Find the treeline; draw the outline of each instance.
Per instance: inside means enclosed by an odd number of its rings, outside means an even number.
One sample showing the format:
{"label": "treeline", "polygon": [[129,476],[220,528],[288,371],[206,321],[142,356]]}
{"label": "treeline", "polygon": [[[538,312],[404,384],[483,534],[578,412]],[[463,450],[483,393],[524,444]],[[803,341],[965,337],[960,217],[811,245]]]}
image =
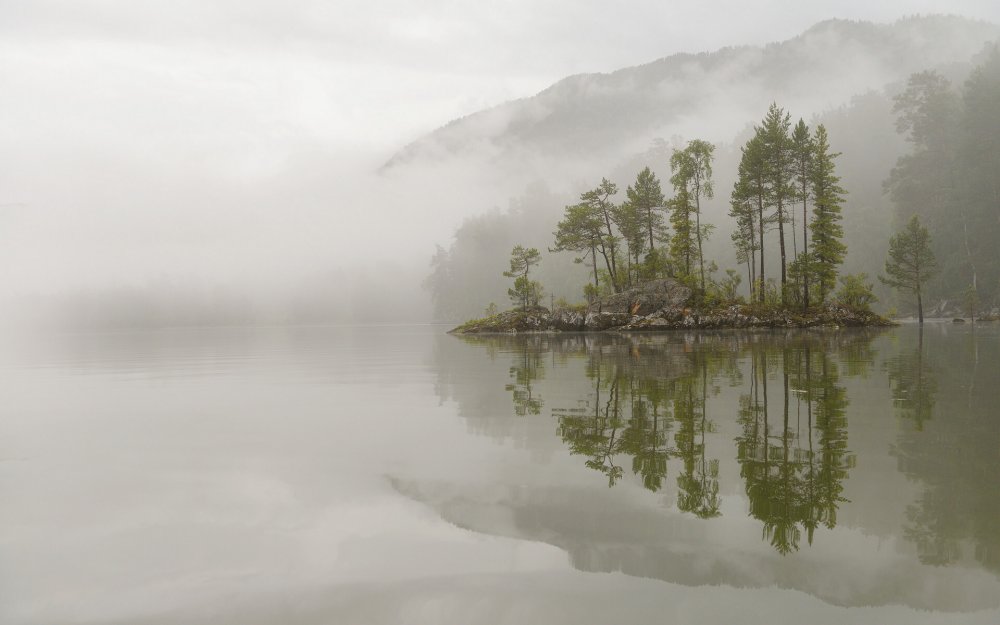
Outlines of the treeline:
{"label": "treeline", "polygon": [[[751,302],[767,305],[798,306],[808,309],[811,303],[823,305],[836,288],[839,268],[847,252],[840,223],[844,192],[834,168],[838,153],[832,152],[824,125],[811,130],[801,118],[792,130],[790,115],[774,103],[741,151],[738,176],[730,196],[730,215],[737,223],[732,236],[737,261],[745,267]],[[587,300],[657,278],[674,277],[690,287],[700,303],[737,300],[742,277],[731,269],[722,280],[716,279],[717,264],[704,256],[705,243],[716,226],[703,221],[702,200],[714,197],[713,166],[715,146],[703,140],[692,140],[683,148],[674,150],[670,158],[672,197],[666,198],[658,179],[647,166],[626,189],[624,201],[614,202],[619,187],[604,178],[598,186],[581,194],[579,203],[567,206],[554,234],[553,251],[577,252],[576,262],[589,263],[592,282],[584,288]],[[770,278],[765,260],[768,245],[777,245],[780,252],[776,278]]]}
{"label": "treeline", "polygon": [[904,91],[895,97],[893,110],[897,115],[897,131],[905,135],[912,147],[911,153],[901,158],[885,183],[885,190],[893,200],[897,225],[902,226],[916,216],[933,234],[931,246],[939,268],[938,277],[927,285],[930,296],[960,302],[974,313],[977,307],[996,307],[1000,301],[1000,53],[993,47],[960,88],[939,73],[928,70],[911,76]]}
{"label": "treeline", "polygon": [[[850,299],[871,301],[868,276],[884,275],[890,280],[874,283],[885,310],[918,313],[920,298],[933,315],[995,312],[1000,304],[1000,129],[1000,63],[992,47],[966,65],[915,74],[907,81],[856,97],[848,104],[812,119],[804,134],[799,124],[763,120],[732,144],[717,144],[710,157],[709,192],[729,196],[729,202],[713,201],[690,183],[678,190],[673,183],[680,170],[670,168],[672,156],[692,146],[656,140],[648,150],[632,155],[596,186],[570,200],[553,180],[530,188],[507,209],[467,218],[449,248],[438,250],[428,282],[437,318],[458,320],[481,314],[486,303],[503,301],[508,286],[500,278],[513,245],[541,249],[541,261],[530,274],[552,294],[536,298],[547,306],[558,298],[579,299],[581,275],[572,259],[587,266],[585,298],[610,293],[651,278],[670,274],[685,280],[709,301],[735,294],[790,307],[811,307],[831,297],[831,289],[852,291]],[[919,271],[922,289],[895,286],[892,274],[885,266],[894,232],[907,235],[897,248],[910,248],[912,258],[924,256],[916,245],[924,228],[936,263],[929,275]],[[812,156],[812,173],[805,176],[795,154]],[[819,126],[826,128],[825,147],[819,147]],[[890,290],[913,291],[897,298]],[[575,252],[545,254],[546,249]],[[827,162],[826,174],[815,164]],[[837,244],[851,248],[849,257]],[[841,149],[850,157],[836,158]]]}

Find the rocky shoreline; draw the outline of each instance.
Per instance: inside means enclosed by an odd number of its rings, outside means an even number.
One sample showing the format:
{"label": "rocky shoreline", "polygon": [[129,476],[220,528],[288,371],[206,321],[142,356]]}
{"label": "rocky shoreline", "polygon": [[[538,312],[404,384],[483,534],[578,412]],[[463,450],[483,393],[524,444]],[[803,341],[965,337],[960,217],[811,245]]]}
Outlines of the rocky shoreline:
{"label": "rocky shoreline", "polygon": [[832,304],[806,312],[786,309],[763,309],[755,305],[735,304],[706,309],[689,306],[690,290],[672,280],[658,280],[636,288],[601,299],[587,307],[549,309],[542,307],[506,311],[486,318],[469,321],[449,331],[454,334],[502,334],[532,332],[585,332],[618,331],[630,332],[706,329],[844,327],[885,327],[895,325],[892,321],[869,311],[858,311]]}

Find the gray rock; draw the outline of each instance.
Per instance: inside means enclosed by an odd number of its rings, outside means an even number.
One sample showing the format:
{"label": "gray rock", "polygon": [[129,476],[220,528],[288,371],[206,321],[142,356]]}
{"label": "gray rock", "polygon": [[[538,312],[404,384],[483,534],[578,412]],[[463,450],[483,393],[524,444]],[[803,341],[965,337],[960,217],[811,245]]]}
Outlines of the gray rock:
{"label": "gray rock", "polygon": [[585,322],[585,326],[587,330],[598,331],[623,326],[629,323],[632,317],[626,312],[589,312],[586,317]]}
{"label": "gray rock", "polygon": [[672,311],[683,307],[691,295],[691,290],[672,279],[662,279],[649,282],[639,287],[631,289],[603,298],[592,304],[587,311],[591,313],[626,313],[630,315],[646,316],[662,310],[668,310]]}
{"label": "gray rock", "polygon": [[585,329],[586,323],[586,313],[576,310],[561,308],[553,311],[550,317],[550,324],[553,329],[563,331],[581,331]]}

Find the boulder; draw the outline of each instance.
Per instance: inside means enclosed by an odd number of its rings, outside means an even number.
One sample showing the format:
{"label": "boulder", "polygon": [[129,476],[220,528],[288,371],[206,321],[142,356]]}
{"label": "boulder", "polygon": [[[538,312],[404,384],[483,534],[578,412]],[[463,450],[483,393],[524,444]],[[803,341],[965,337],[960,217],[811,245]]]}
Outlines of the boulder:
{"label": "boulder", "polygon": [[599,331],[619,327],[628,324],[633,317],[626,312],[590,312],[586,315],[585,324],[586,330]]}
{"label": "boulder", "polygon": [[591,304],[588,309],[588,313],[624,313],[630,316],[646,316],[664,310],[675,310],[683,307],[690,297],[692,291],[673,279],[661,279],[648,282],[638,287],[605,297]]}
{"label": "boulder", "polygon": [[560,308],[553,311],[549,319],[549,323],[552,329],[563,331],[584,331],[586,324],[586,313],[579,310],[564,308]]}

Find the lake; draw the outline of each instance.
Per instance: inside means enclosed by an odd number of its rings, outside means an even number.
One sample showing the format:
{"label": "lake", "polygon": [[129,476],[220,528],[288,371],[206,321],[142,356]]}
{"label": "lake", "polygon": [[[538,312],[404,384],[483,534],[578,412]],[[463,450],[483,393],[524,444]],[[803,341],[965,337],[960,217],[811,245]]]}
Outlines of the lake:
{"label": "lake", "polygon": [[0,365],[4,400],[0,420],[0,622],[21,624],[569,623],[1000,623],[1000,325],[929,324],[878,331],[842,330],[454,337],[442,325],[176,330],[4,338]]}

